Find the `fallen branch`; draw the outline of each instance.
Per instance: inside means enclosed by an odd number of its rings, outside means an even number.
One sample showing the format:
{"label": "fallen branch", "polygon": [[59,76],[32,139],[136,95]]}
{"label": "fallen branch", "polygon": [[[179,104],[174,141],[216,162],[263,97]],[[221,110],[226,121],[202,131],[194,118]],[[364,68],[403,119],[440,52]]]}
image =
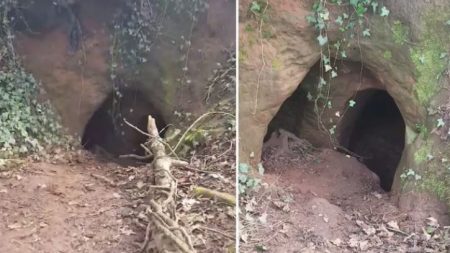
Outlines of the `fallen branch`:
{"label": "fallen branch", "polygon": [[91,174],[91,176],[101,181],[105,182],[111,186],[114,187],[118,186],[117,185],[113,180],[101,175],[95,174]]}
{"label": "fallen branch", "polygon": [[154,159],[151,164],[154,177],[154,181],[152,187],[153,191],[152,199],[149,204],[146,211],[149,220],[144,243],[142,247],[142,252],[172,252],[195,253],[190,237],[184,228],[178,224],[178,220],[176,214],[176,206],[175,199],[177,187],[177,182],[171,173],[171,167],[188,166],[187,162],[174,159],[167,155],[165,149],[165,144],[160,136],[153,117],[149,115],[147,129],[150,140],[146,143],[149,151],[153,154]]}
{"label": "fallen branch", "polygon": [[219,230],[203,226],[201,226],[200,229],[201,229],[217,233],[231,240],[234,240],[235,239],[234,236],[227,234],[226,233]]}
{"label": "fallen branch", "polygon": [[227,193],[217,191],[202,187],[198,186],[196,186],[193,190],[195,196],[205,196],[214,199],[218,199],[222,201],[231,206],[235,206],[236,205],[236,201],[235,196]]}

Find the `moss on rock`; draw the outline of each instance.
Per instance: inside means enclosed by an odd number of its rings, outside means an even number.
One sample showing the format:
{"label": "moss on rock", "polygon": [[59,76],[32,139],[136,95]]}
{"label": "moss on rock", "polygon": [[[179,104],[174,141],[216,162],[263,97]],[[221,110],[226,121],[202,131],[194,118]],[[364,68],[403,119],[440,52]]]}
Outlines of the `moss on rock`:
{"label": "moss on rock", "polygon": [[392,25],[391,30],[393,34],[393,38],[394,42],[398,44],[403,45],[408,41],[409,41],[410,34],[410,30],[408,26],[404,25],[401,21],[397,20],[395,20]]}
{"label": "moss on rock", "polygon": [[421,104],[427,106],[429,103],[431,98],[438,92],[441,87],[439,81],[442,74],[448,65],[447,61],[443,55],[448,52],[448,48],[445,48],[450,40],[450,34],[446,26],[446,22],[450,17],[450,12],[443,10],[430,10],[423,18],[423,33],[420,37],[419,44],[411,49],[411,58],[416,68],[417,82],[415,89],[416,94]]}

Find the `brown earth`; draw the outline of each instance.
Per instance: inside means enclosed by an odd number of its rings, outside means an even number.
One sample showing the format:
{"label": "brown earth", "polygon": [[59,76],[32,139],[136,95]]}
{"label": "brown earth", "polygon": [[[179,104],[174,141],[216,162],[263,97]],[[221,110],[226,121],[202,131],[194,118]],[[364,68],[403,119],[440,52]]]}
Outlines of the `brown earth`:
{"label": "brown earth", "polygon": [[[298,152],[282,153],[273,152],[274,148],[265,147],[263,154],[263,164],[266,170],[262,186],[255,192],[244,198],[241,207],[242,213],[241,252],[256,252],[260,251],[273,252],[401,252],[448,252],[450,245],[448,235],[450,227],[438,227],[436,220],[432,218],[421,223],[413,222],[412,214],[401,212],[393,203],[390,194],[382,190],[377,176],[355,158],[329,149],[309,151],[308,155],[302,155]],[[421,228],[432,232],[426,235]]]}
{"label": "brown earth", "polygon": [[[143,241],[147,222],[142,219],[151,172],[147,166],[123,167],[112,162],[111,158],[82,151],[55,154],[49,162],[23,161],[23,165],[16,169],[0,172],[0,252],[17,253],[39,252],[46,253],[65,252],[84,252],[88,253],[101,252],[115,253],[124,252],[139,252]],[[178,197],[178,208],[180,221],[188,226],[192,235],[194,245],[198,252],[224,252],[229,245],[234,245],[234,209],[216,200],[193,197],[192,185],[199,185],[234,194],[234,183],[230,170],[215,171],[219,166],[213,162],[205,161],[208,172],[178,170],[173,172],[179,183]],[[232,167],[221,159],[217,159],[225,168]],[[192,158],[192,162],[196,163],[196,159]]]}
{"label": "brown earth", "polygon": [[4,172],[0,181],[1,222],[0,233],[0,252],[22,253],[33,252],[132,252],[138,249],[137,244],[139,238],[129,222],[123,218],[129,203],[119,189],[108,186],[91,176],[91,173],[98,174],[103,174],[106,166],[93,161],[88,163],[70,165],[68,164],[30,163],[21,170],[9,173]]}

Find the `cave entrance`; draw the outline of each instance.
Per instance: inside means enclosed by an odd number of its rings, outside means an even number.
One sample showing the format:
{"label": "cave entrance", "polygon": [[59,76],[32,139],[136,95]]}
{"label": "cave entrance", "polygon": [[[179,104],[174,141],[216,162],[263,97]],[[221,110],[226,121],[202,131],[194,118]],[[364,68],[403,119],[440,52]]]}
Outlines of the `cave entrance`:
{"label": "cave entrance", "polygon": [[[86,149],[94,153],[111,158],[118,158],[122,155],[133,154],[141,156],[145,154],[144,150],[140,145],[146,141],[148,137],[133,129],[125,123],[124,119],[133,125],[146,132],[148,114],[155,118],[157,126],[160,131],[167,125],[159,112],[149,100],[142,95],[142,92],[134,90],[124,90],[119,95],[115,97],[112,92],[93,114],[87,124],[82,137],[82,146]],[[125,165],[130,163],[133,159],[114,159],[114,161]]]}
{"label": "cave entrance", "polygon": [[395,173],[403,152],[405,141],[405,123],[399,109],[394,100],[385,90],[377,89],[367,89],[357,93],[354,100],[360,109],[354,110],[349,110],[344,116],[341,127],[341,134],[339,139],[340,145],[346,148],[350,151],[360,156],[360,161],[379,176],[381,187],[386,191],[390,191],[394,180]]}
{"label": "cave entrance", "polygon": [[[352,71],[337,78],[336,90],[332,91],[333,105],[342,107],[336,107],[321,118],[327,120],[336,119],[335,111],[345,112],[339,122],[329,124],[337,124],[336,133],[336,147],[338,151],[351,154],[356,157],[380,178],[380,186],[386,191],[390,191],[393,183],[396,170],[402,155],[405,143],[405,122],[395,102],[386,90],[382,89],[383,85],[365,68],[361,73],[361,64],[346,61],[346,67]],[[316,64],[289,98],[284,101],[279,110],[269,124],[264,142],[270,139],[274,131],[281,128],[290,132],[318,147],[330,147],[330,139],[328,134],[319,129],[317,117],[312,99],[308,98],[311,91],[315,91],[318,81],[320,66]],[[361,80],[364,78],[365,88],[353,96],[352,91],[359,88],[359,83],[355,83],[355,80]],[[347,108],[351,96],[356,103],[355,107]]]}

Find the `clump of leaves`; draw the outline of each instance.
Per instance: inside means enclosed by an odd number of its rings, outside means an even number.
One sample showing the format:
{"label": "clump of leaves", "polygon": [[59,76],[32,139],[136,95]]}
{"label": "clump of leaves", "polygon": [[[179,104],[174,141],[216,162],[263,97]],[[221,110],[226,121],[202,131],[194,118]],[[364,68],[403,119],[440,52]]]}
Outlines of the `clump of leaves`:
{"label": "clump of leaves", "polygon": [[38,83],[33,77],[18,67],[16,70],[7,72],[0,70],[0,158],[5,158],[16,157],[34,152],[40,152],[45,148],[51,146],[62,145],[65,141],[62,137],[61,127],[49,104],[38,101]]}
{"label": "clump of leaves", "polygon": [[266,0],[256,0],[251,2],[248,8],[248,12],[251,16],[260,21],[268,22],[269,20],[268,10],[269,8],[269,2]]}
{"label": "clump of leaves", "polygon": [[[69,139],[64,134],[56,116],[48,102],[39,101],[39,83],[21,67],[19,57],[15,54],[14,41],[15,37],[11,25],[11,19],[7,14],[13,9],[18,7],[19,1],[15,0],[7,0],[0,3],[0,100],[0,160],[5,159],[23,156],[27,154],[44,151],[44,149],[69,144]],[[21,1],[22,4],[27,1]]]}
{"label": "clump of leaves", "polygon": [[[239,174],[238,178],[239,184],[239,192],[240,194],[244,194],[253,189],[257,188],[261,182],[261,179],[255,177],[250,174],[251,168],[249,164],[245,163],[240,163],[239,166]],[[258,173],[261,175],[265,174],[264,173],[264,169],[262,165],[263,164],[258,164]]]}

